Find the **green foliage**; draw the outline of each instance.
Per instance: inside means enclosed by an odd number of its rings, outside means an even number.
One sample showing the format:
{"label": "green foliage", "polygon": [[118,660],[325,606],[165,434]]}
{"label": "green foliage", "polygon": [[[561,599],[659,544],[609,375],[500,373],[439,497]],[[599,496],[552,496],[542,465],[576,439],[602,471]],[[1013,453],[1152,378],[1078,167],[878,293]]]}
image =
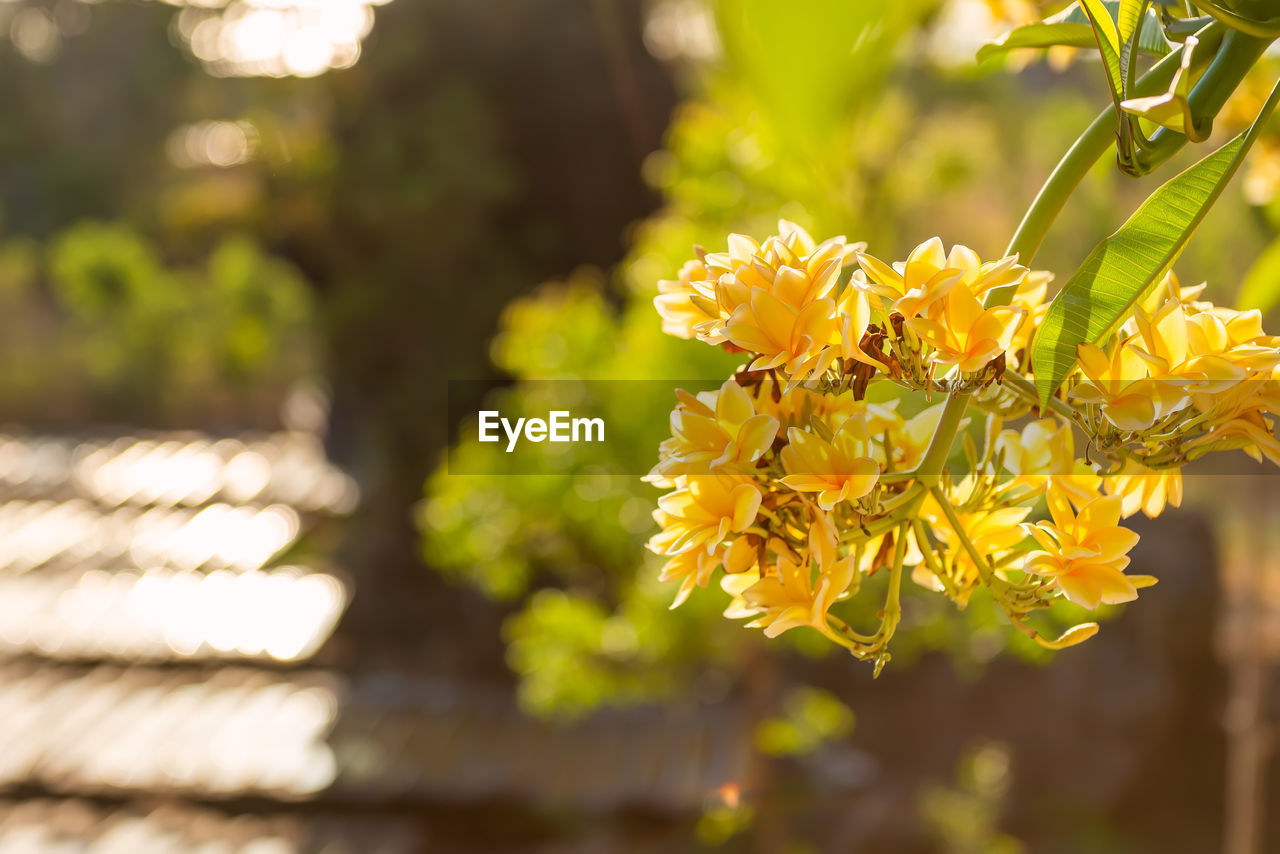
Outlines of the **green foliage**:
{"label": "green foliage", "polygon": [[311,292],[291,266],[265,255],[249,238],[229,236],[214,247],[203,265],[167,266],[156,246],[122,223],[82,222],[51,238],[47,247],[23,238],[0,245],[0,303],[4,304],[6,329],[0,343],[0,392],[11,412],[35,421],[55,417],[94,421],[121,418],[156,425],[241,416],[254,409],[257,423],[275,423],[276,410],[290,385],[315,373]]}
{"label": "green foliage", "polygon": [[1280,237],[1270,243],[1249,270],[1240,286],[1235,303],[1242,309],[1257,309],[1266,314],[1280,302]]}
{"label": "green foliage", "polygon": [[780,714],[766,718],[757,725],[755,736],[756,744],[765,753],[776,756],[808,754],[829,740],[842,738],[853,730],[855,718],[852,710],[831,693],[811,687],[798,687],[790,690],[783,698]]}
{"label": "green foliage", "polygon": [[1251,128],[1158,188],[1119,230],[1099,244],[1058,294],[1036,335],[1032,357],[1042,403],[1052,396],[1076,362],[1076,349],[1080,343],[1099,343],[1109,335],[1170,266],[1233,175],[1267,120],[1280,92],[1278,87]]}
{"label": "green foliage", "polygon": [[[976,55],[979,62],[1021,48],[1044,48],[1054,46],[1066,46],[1089,49],[1095,48],[1097,44],[1089,19],[1077,4],[1043,21],[1017,27],[994,42],[984,45]],[[1143,19],[1142,29],[1136,46],[1141,53],[1152,56],[1165,56],[1172,50],[1164,34],[1158,13],[1149,8]],[[1132,25],[1120,26],[1119,19],[1122,4],[1113,0],[1102,4],[1120,29],[1130,34]]]}
{"label": "green foliage", "polygon": [[958,765],[955,783],[951,786],[936,785],[923,790],[920,803],[921,816],[940,844],[939,850],[952,854],[1017,854],[1025,849],[1018,840],[1000,831],[999,825],[1004,802],[1012,779],[1009,748],[999,743],[981,743],[971,749]]}

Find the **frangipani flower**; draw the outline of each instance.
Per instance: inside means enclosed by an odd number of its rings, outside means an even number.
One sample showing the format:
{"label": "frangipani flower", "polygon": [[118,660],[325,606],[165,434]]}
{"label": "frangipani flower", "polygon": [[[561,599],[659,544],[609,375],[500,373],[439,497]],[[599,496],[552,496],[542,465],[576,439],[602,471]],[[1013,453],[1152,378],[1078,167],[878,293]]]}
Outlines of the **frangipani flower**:
{"label": "frangipani flower", "polygon": [[[1138,338],[1127,343],[1146,364],[1149,375],[1158,382],[1172,386],[1175,393],[1182,388],[1211,393],[1226,390],[1244,378],[1245,370],[1230,359],[1216,353],[1195,353],[1191,348],[1191,329],[1183,303],[1169,299],[1155,313],[1149,313],[1139,306],[1135,312],[1135,322],[1138,329]],[[1196,326],[1200,343],[1212,344],[1217,337],[1225,344],[1229,335],[1224,324],[1219,334],[1217,326],[1207,319]]]}
{"label": "frangipani flower", "polygon": [[754,523],[761,504],[762,494],[754,482],[744,477],[712,475],[695,475],[676,479],[676,490],[660,498],[654,517],[662,529],[649,540],[648,547],[659,554],[672,555],[703,546],[709,554],[732,532],[743,532]]}
{"label": "frangipani flower", "polygon": [[1084,343],[1077,347],[1079,368],[1086,378],[1069,391],[1068,399],[1100,406],[1103,417],[1118,429],[1133,432],[1145,430],[1168,415],[1183,409],[1191,403],[1189,395],[1175,385],[1153,381],[1148,374],[1147,365],[1138,353],[1123,342],[1117,342],[1109,355],[1096,345]]}
{"label": "frangipani flower", "polygon": [[[972,545],[977,553],[993,563],[997,563],[1010,554],[1013,548],[1026,538],[1018,524],[1031,512],[1031,506],[980,507],[968,510],[957,510],[956,516],[962,530],[957,532],[935,497],[929,496],[921,507],[920,516],[927,521],[940,542],[944,565],[951,568],[950,575],[962,585],[972,585],[981,575],[968,546]],[[981,483],[979,475],[970,475],[953,487],[947,498],[954,504],[962,504]]]}
{"label": "frangipani flower", "polygon": [[756,617],[748,626],[763,628],[765,636],[773,638],[792,628],[810,626],[839,643],[843,639],[828,621],[828,611],[850,586],[856,569],[851,558],[843,558],[820,572],[815,583],[812,567],[808,558],[796,561],[780,556],[772,569],[761,574],[759,570],[724,576],[720,585],[735,598],[726,615]]}
{"label": "frangipani flower", "polygon": [[1074,441],[1070,425],[1051,418],[1043,418],[1026,424],[1020,433],[1012,430],[1003,431],[996,439],[996,450],[1002,454],[1004,467],[1011,473],[1017,475],[1039,475],[1062,474],[1071,472],[1075,464]]}
{"label": "frangipani flower", "polygon": [[1024,369],[1033,336],[1040,326],[1049,309],[1049,302],[1046,298],[1049,284],[1053,281],[1053,274],[1047,271],[1033,270],[1028,272],[1014,293],[1009,304],[1024,311],[1023,317],[1010,342],[1007,352],[1011,354],[1010,367]]}
{"label": "frangipani flower", "polygon": [[[749,617],[771,637],[798,626],[810,626],[865,660],[887,661],[886,646],[902,614],[899,597],[903,572],[962,606],[984,585],[1015,626],[1054,650],[1089,637],[1097,624],[1077,626],[1056,639],[1042,638],[1028,618],[1057,594],[1086,607],[1129,601],[1154,578],[1124,574],[1137,536],[1117,523],[1140,511],[1152,516],[1182,501],[1181,464],[1212,451],[1238,449],[1280,464],[1274,421],[1280,407],[1280,338],[1264,335],[1259,312],[1231,311],[1200,300],[1204,285],[1184,288],[1172,274],[1138,304],[1110,341],[1078,347],[1079,365],[1064,396],[1018,430],[1000,430],[1004,420],[1037,407],[1029,351],[1048,307],[1049,272],[1025,270],[1013,256],[985,264],[963,245],[946,252],[938,238],[919,245],[903,263],[887,264],[865,253],[843,287],[842,270],[858,250],[838,238],[821,243],[785,221],[764,243],[734,234],[725,253],[700,253],[655,300],[667,331],[752,354],[748,364],[713,393],[681,394],[650,481],[672,487],[653,515],[661,527],[648,546],[666,557],[660,578],[679,583],[676,605],[722,570],[721,586],[734,596],[726,616]],[[890,573],[878,631],[862,635],[830,612],[833,602],[858,592],[862,576],[886,569]],[[977,468],[962,478],[948,467],[973,407],[988,414],[983,439],[964,433],[966,456]],[[889,383],[948,397],[911,418],[904,418]],[[1103,461],[1076,458],[1075,428],[1082,429]],[[1031,525],[1024,521],[1043,496],[1052,519]],[[1003,371],[1003,389],[982,392]]]}
{"label": "frangipani flower", "polygon": [[[920,464],[937,429],[945,404],[939,403],[925,409],[906,421],[901,429],[890,433],[894,456],[893,465],[898,470],[911,470]],[[969,422],[962,422],[962,427]]]}
{"label": "frangipani flower", "polygon": [[706,254],[703,259],[709,274],[707,281],[693,283],[701,307],[716,318],[696,326],[697,336],[710,343],[720,343],[728,339],[725,329],[740,308],[751,305],[756,292],[763,291],[790,308],[793,314],[799,313],[813,302],[830,298],[838,282],[842,268],[851,262],[853,253],[866,244],[847,245],[842,235],[817,244],[806,231],[793,223],[781,219],[778,234],[759,245],[750,237],[738,234],[730,235],[728,252]]}
{"label": "frangipani flower", "polygon": [[714,473],[735,464],[750,464],[758,460],[773,443],[779,428],[778,421],[770,415],[757,413],[753,398],[732,376],[715,392],[704,392],[696,396],[682,390],[677,392],[679,401],[670,418],[672,437],[661,444],[659,462],[649,477],[659,480],[677,474],[705,474]]}
{"label": "frangipani flower", "polygon": [[1138,541],[1138,534],[1118,526],[1121,510],[1121,499],[1117,496],[1098,497],[1083,506],[1077,515],[1065,499],[1051,494],[1049,504],[1053,521],[1021,526],[1042,548],[1026,555],[1022,568],[1028,573],[1054,579],[1067,599],[1085,608],[1094,609],[1100,604],[1120,604],[1137,598],[1137,589],[1155,583],[1151,576],[1126,576],[1123,571],[1130,561],[1126,554]]}
{"label": "frangipani flower", "polygon": [[786,474],[780,482],[799,492],[818,492],[817,502],[823,511],[830,511],[838,502],[862,498],[874,488],[880,473],[880,464],[871,457],[871,439],[864,422],[851,417],[833,434],[830,442],[811,432],[794,427],[787,431],[788,444],[779,454]]}
{"label": "frangipani flower", "polygon": [[674,609],[685,602],[695,586],[706,588],[714,571],[723,564],[726,573],[743,573],[755,567],[757,552],[749,538],[740,536],[734,539],[731,545],[719,547],[712,552],[699,548],[693,548],[675,555],[663,566],[658,579],[664,582],[680,581],[680,587],[670,608]]}
{"label": "frangipani flower", "polygon": [[905,262],[896,262],[890,265],[873,256],[860,252],[857,257],[866,280],[854,279],[854,284],[880,297],[886,307],[908,318],[926,315],[957,285],[962,285],[974,298],[980,298],[993,288],[1020,283],[1027,273],[1026,268],[1017,265],[1016,255],[984,264],[973,250],[958,244],[947,253],[941,240],[935,237],[916,247]]}
{"label": "frangipani flower", "polygon": [[829,298],[810,302],[798,311],[763,288],[752,288],[748,295],[748,302],[737,306],[723,330],[723,337],[740,348],[758,354],[747,369],[754,371],[778,368],[793,381],[798,382],[825,371],[837,354],[830,346],[833,341],[839,341],[839,327],[835,318],[835,302]]}
{"label": "frangipani flower", "polygon": [[697,329],[702,325],[717,319],[719,311],[708,311],[714,308],[695,286],[695,282],[705,283],[710,275],[703,261],[694,259],[685,263],[679,271],[678,280],[663,280],[658,282],[659,295],[653,300],[661,319],[663,332],[684,339],[697,338]]}
{"label": "frangipani flower", "polygon": [[1133,461],[1128,461],[1119,473],[1103,478],[1106,493],[1121,498],[1121,514],[1123,518],[1129,518],[1140,510],[1149,518],[1156,518],[1167,506],[1179,507],[1182,499],[1182,480],[1180,469],[1154,470]]}
{"label": "frangipani flower", "polygon": [[908,317],[906,322],[918,336],[935,350],[930,359],[936,364],[943,367],[955,366],[962,372],[969,373],[979,371],[995,358],[1008,350],[1025,314],[1025,309],[1009,306],[1000,306],[984,309],[976,295],[964,284],[949,290],[937,319],[921,317]]}
{"label": "frangipani flower", "polygon": [[1264,458],[1280,466],[1280,443],[1275,434],[1274,415],[1280,411],[1280,384],[1273,373],[1259,372],[1255,377],[1226,392],[1210,397],[1195,396],[1196,409],[1213,415],[1209,428],[1204,434],[1192,440],[1188,446],[1188,458],[1193,459],[1211,451],[1241,450],[1260,463]]}

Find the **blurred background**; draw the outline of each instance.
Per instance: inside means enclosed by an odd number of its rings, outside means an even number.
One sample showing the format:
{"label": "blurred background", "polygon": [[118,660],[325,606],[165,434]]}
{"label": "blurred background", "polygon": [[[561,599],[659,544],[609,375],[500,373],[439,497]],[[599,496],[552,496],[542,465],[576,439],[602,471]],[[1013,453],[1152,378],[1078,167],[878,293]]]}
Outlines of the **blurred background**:
{"label": "blurred background", "polygon": [[[604,470],[643,470],[657,454],[642,426],[665,423],[670,390],[630,399],[609,423],[636,424],[569,473],[533,476],[447,474],[446,453],[496,472],[495,446],[449,442],[448,381],[464,379],[473,401],[515,406],[542,379],[721,379],[735,364],[723,352],[662,336],[650,299],[698,243],[716,248],[730,231],[767,235],[780,216],[897,258],[934,233],[994,257],[1063,150],[1105,104],[1100,66],[1070,52],[972,59],[986,39],[1062,5],[1003,0],[2,0],[0,33],[0,852],[246,853],[451,851],[1098,852],[1265,851],[1280,845],[1280,789],[1270,751],[1280,627],[1280,544],[1267,529],[1280,497],[1258,476],[1188,476],[1188,505],[1139,528],[1134,570],[1161,578],[1133,609],[1112,608],[1098,638],[1055,657],[1026,644],[984,600],[964,610],[914,590],[884,675],[797,631],[773,642],[724,618],[719,590],[699,591],[676,612],[644,543],[657,490]],[[1177,265],[1184,284],[1208,279],[1212,299],[1270,309],[1280,277],[1280,136],[1265,141]],[[1107,161],[1080,188],[1036,264],[1065,276],[1161,179],[1125,180]],[[1249,122],[1265,72],[1229,106],[1221,133]]]}

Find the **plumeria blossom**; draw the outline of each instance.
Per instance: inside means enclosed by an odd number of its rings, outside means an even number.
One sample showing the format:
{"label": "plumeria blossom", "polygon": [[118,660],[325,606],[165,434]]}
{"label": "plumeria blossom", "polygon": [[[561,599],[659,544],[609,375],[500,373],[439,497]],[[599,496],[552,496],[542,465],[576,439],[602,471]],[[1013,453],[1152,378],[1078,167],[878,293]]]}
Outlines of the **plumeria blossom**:
{"label": "plumeria blossom", "polygon": [[734,597],[727,614],[732,617],[755,617],[749,626],[762,628],[767,637],[776,637],[789,629],[806,626],[815,629],[838,643],[843,643],[843,638],[831,624],[828,613],[832,605],[845,594],[851,583],[856,569],[851,558],[840,559],[827,571],[821,572],[815,580],[809,559],[795,561],[779,555],[775,565],[765,572],[754,571],[737,575],[725,575],[721,586]]}
{"label": "plumeria blossom", "polygon": [[701,548],[692,548],[674,555],[663,567],[659,575],[659,580],[665,582],[680,581],[680,586],[671,607],[676,608],[687,599],[695,587],[707,587],[714,571],[722,566],[725,572],[730,574],[747,572],[755,566],[756,552],[749,538],[739,536],[728,546],[721,546],[710,552]]}
{"label": "plumeria blossom", "polygon": [[747,295],[748,302],[737,306],[723,329],[723,337],[736,346],[758,355],[750,365],[749,370],[781,369],[786,376],[801,381],[827,370],[838,353],[830,345],[838,340],[839,326],[835,317],[835,301],[828,299],[821,299],[808,303],[798,310],[763,288],[754,288]]}
{"label": "plumeria blossom", "polygon": [[1154,470],[1134,461],[1127,461],[1121,471],[1102,479],[1107,494],[1119,497],[1121,501],[1121,515],[1126,519],[1140,511],[1149,518],[1156,518],[1168,506],[1178,507],[1182,503],[1183,485],[1180,469]]}
{"label": "plumeria blossom", "polygon": [[[691,301],[709,318],[693,326],[696,336],[709,343],[716,344],[730,340],[724,331],[739,308],[750,307],[756,291],[765,292],[797,314],[814,302],[830,298],[838,283],[842,269],[852,262],[853,254],[865,244],[847,244],[843,236],[816,243],[806,231],[793,223],[783,220],[779,222],[779,234],[759,243],[747,235],[729,235],[727,252],[704,253],[699,260],[704,269],[701,278],[695,278],[696,268],[690,274]],[[828,307],[834,311],[834,302]]]}
{"label": "plumeria blossom", "polygon": [[[899,315],[927,349],[922,355],[943,374],[953,368],[968,375],[980,371],[1002,354],[1009,353],[1020,330],[1028,341],[1032,330],[1023,328],[1035,290],[1023,290],[1029,271],[1012,256],[985,263],[970,248],[957,244],[947,253],[940,239],[934,238],[916,247],[905,261],[889,264],[869,254],[858,253],[859,271],[851,278],[851,286],[866,293],[889,324]],[[1022,293],[1021,303],[983,307],[982,300],[991,290],[1009,288]]]}
{"label": "plumeria blossom", "polygon": [[[1224,309],[1202,300],[1204,286],[1183,287],[1172,273],[1134,308],[1107,340],[1079,345],[1077,370],[1045,406],[1036,393],[1031,352],[1049,305],[1051,273],[1027,270],[1012,256],[985,263],[972,250],[931,238],[902,261],[886,263],[837,237],[821,242],[785,221],[764,243],[733,234],[724,253],[701,253],[660,289],[656,303],[666,331],[743,353],[743,366],[716,391],[679,395],[650,481],[671,491],[659,499],[649,548],[665,558],[659,577],[679,585],[673,607],[717,578],[731,600],[725,616],[745,618],[771,638],[795,628],[809,628],[880,668],[901,614],[905,578],[964,607],[982,587],[1020,631],[1052,650],[1084,641],[1098,630],[1092,621],[1044,636],[1032,617],[1063,599],[1089,609],[1132,600],[1154,577],[1126,573],[1137,535],[1119,524],[1139,512],[1153,517],[1182,501],[1181,466],[1207,453],[1237,449],[1279,465],[1280,339],[1264,334],[1259,312]],[[866,595],[862,579],[886,573],[884,604],[852,612],[877,614],[879,628],[862,633],[841,618],[844,600]],[[907,400],[902,390],[924,392],[924,408]]]}
{"label": "plumeria blossom", "polygon": [[1243,414],[1242,396],[1234,391],[1240,385],[1267,379],[1280,365],[1280,339],[1263,334],[1260,313],[1233,311],[1195,300],[1205,286],[1183,288],[1170,273],[1155,294],[1137,307],[1108,354],[1095,345],[1083,344],[1079,347],[1079,367],[1085,379],[1070,390],[1069,399],[1099,406],[1103,419],[1119,430],[1142,432],[1174,415],[1208,422],[1221,435],[1252,432],[1243,426],[1227,427],[1235,412]]}
{"label": "plumeria blossom", "polygon": [[708,474],[722,471],[732,466],[754,463],[773,443],[779,428],[778,420],[767,414],[757,413],[754,400],[742,386],[730,377],[717,392],[705,392],[695,396],[683,391],[677,391],[679,402],[670,419],[672,436],[660,446],[660,461],[649,477],[661,481],[670,476],[680,474]]}
{"label": "plumeria blossom", "polygon": [[1052,489],[1069,497],[1076,502],[1086,501],[1097,495],[1101,485],[1101,479],[1090,466],[1075,456],[1073,431],[1070,424],[1050,418],[1028,422],[1021,431],[1005,430],[997,436],[995,444],[997,452],[1001,457],[1004,469],[1015,476],[1015,485],[1030,487],[1038,494]]}
{"label": "plumeria blossom", "polygon": [[1151,576],[1126,576],[1123,571],[1130,564],[1127,554],[1139,540],[1137,534],[1118,525],[1121,512],[1121,499],[1117,496],[1098,497],[1083,506],[1077,515],[1065,498],[1051,496],[1049,505],[1053,521],[1022,526],[1042,548],[1026,555],[1023,567],[1026,572],[1053,579],[1067,599],[1085,608],[1093,609],[1102,604],[1118,604],[1136,599],[1138,588],[1156,583]]}
{"label": "plumeria blossom", "polygon": [[935,318],[909,317],[906,322],[934,351],[932,358],[934,364],[946,368],[954,366],[963,372],[977,372],[1008,349],[1026,313],[1024,309],[1010,306],[1000,306],[984,309],[977,296],[964,283],[950,289],[945,299],[939,302],[943,307]]}
{"label": "plumeria blossom", "polygon": [[872,441],[865,422],[851,417],[828,440],[794,426],[788,430],[788,443],[780,455],[783,468],[787,473],[780,482],[801,493],[816,493],[819,507],[828,511],[841,501],[855,500],[866,495],[874,488],[880,473],[880,465],[872,457]]}
{"label": "plumeria blossom", "polygon": [[1013,307],[1022,310],[1022,318],[1010,341],[1007,351],[1009,355],[1009,366],[1016,368],[1022,368],[1026,366],[1034,334],[1041,324],[1049,309],[1049,302],[1046,298],[1053,275],[1049,271],[1030,270],[1016,289],[1010,301]]}
{"label": "plumeria blossom", "polygon": [[1099,406],[1103,418],[1119,430],[1140,431],[1150,428],[1158,421],[1187,407],[1191,401],[1189,394],[1177,385],[1153,380],[1148,374],[1146,364],[1138,352],[1124,342],[1117,342],[1109,354],[1096,345],[1080,344],[1077,350],[1079,368],[1086,378],[1070,390],[1069,397],[1072,401]]}
{"label": "plumeria blossom", "polygon": [[856,285],[881,298],[883,310],[897,312],[905,317],[932,316],[931,310],[959,284],[973,297],[980,298],[993,288],[1019,284],[1026,277],[1027,269],[1018,265],[1016,255],[984,264],[974,251],[962,245],[953,246],[948,254],[940,238],[934,237],[916,247],[909,255],[906,261],[887,264],[874,256],[860,252],[856,258],[866,279],[854,280]]}
{"label": "plumeria blossom", "polygon": [[[921,513],[939,540],[939,555],[952,582],[971,589],[981,574],[972,552],[976,553],[989,561],[999,563],[1027,536],[1019,526],[1031,511],[1030,506],[982,507],[966,512],[957,512],[961,530],[950,523],[934,498],[927,499]],[[926,579],[939,590],[943,589],[942,579]],[[959,488],[961,493],[972,487],[973,477]]]}
{"label": "plumeria blossom", "polygon": [[753,481],[741,477],[714,475],[696,475],[676,478],[676,490],[660,498],[654,516],[663,530],[650,539],[649,547],[659,554],[672,555],[703,546],[709,554],[731,533],[744,531],[754,522],[761,503],[761,492]]}
{"label": "plumeria blossom", "polygon": [[677,280],[663,280],[658,283],[659,295],[654,298],[654,303],[661,318],[663,332],[679,338],[690,339],[697,337],[697,328],[716,319],[717,313],[708,313],[706,299],[701,297],[701,292],[694,286],[694,282],[706,282],[711,274],[701,259],[693,259],[685,263],[680,270]]}

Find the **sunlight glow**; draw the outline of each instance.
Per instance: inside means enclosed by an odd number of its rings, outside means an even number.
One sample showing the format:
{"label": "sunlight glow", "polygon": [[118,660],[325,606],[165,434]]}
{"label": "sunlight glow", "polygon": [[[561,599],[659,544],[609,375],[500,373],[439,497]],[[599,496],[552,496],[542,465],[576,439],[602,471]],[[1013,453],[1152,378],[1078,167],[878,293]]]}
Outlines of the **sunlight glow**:
{"label": "sunlight glow", "polygon": [[176,26],[177,35],[186,42],[194,55],[207,65],[211,73],[221,76],[309,77],[353,65],[359,57],[362,42],[373,26],[375,6],[383,5],[390,0],[232,0],[225,2],[168,0],[175,5],[184,5]]}

